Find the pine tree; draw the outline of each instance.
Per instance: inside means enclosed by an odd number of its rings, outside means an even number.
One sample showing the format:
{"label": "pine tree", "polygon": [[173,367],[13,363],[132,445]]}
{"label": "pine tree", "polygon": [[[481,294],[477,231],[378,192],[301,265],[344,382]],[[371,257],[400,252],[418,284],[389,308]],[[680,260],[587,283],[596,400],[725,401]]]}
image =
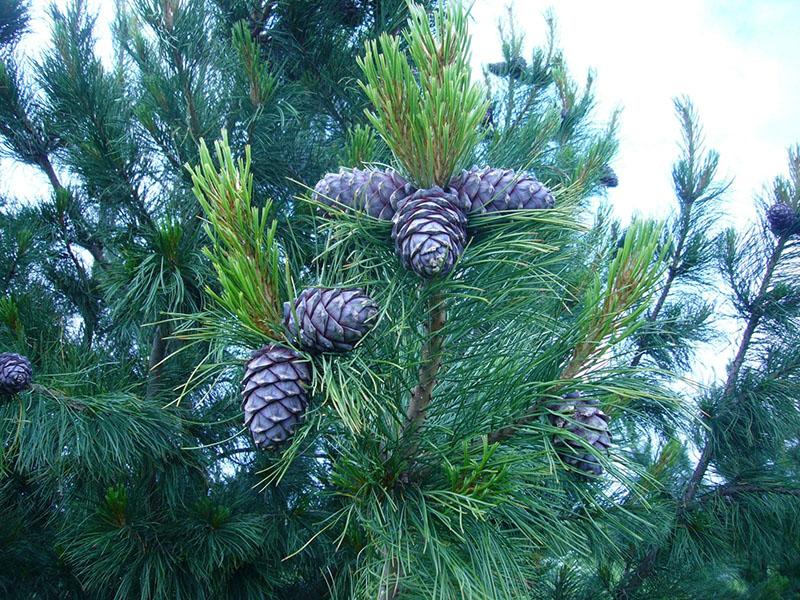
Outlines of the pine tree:
{"label": "pine tree", "polygon": [[[81,0],[51,11],[52,41],[39,58],[26,60],[14,49],[26,26],[27,3],[14,0],[1,11],[0,134],[5,155],[42,171],[53,193],[31,207],[6,198],[0,206],[0,352],[12,357],[0,369],[15,376],[12,392],[0,394],[0,592],[8,598],[621,598],[790,597],[798,588],[797,475],[796,234],[784,206],[800,215],[800,148],[790,152],[790,178],[778,178],[760,207],[763,220],[748,233],[721,230],[721,201],[730,186],[717,175],[718,156],[705,149],[697,115],[687,98],[675,101],[683,142],[673,173],[678,209],[664,224],[637,218],[624,227],[613,219],[604,197],[614,184],[615,114],[599,128],[590,79],[577,85],[556,46],[552,16],[545,45],[524,58],[523,39],[507,21],[501,62],[487,65],[483,87],[469,74],[468,14],[459,2],[427,7],[403,1],[129,0],[121,4],[114,27],[114,63],[101,61],[94,48],[95,22]],[[725,380],[704,390],[689,381],[699,347],[740,323],[739,344]],[[714,296],[722,281],[731,290],[727,300]],[[715,319],[725,309],[735,321]]]}
{"label": "pine tree", "polygon": [[[724,590],[724,597],[759,598],[793,597],[798,591],[797,562],[798,539],[796,526],[800,494],[797,484],[798,376],[796,341],[798,310],[794,277],[797,266],[797,236],[793,228],[775,228],[770,217],[772,206],[785,205],[797,214],[800,173],[800,148],[789,150],[789,177],[778,176],[757,204],[762,220],[742,231],[724,229],[711,246],[705,240],[699,246],[710,251],[707,256],[716,262],[718,278],[728,289],[726,304],[733,320],[742,324],[736,335],[736,349],[723,380],[702,391],[695,404],[700,414],[677,431],[678,439],[688,436],[697,449],[697,460],[688,460],[669,442],[653,462],[661,483],[657,496],[665,511],[662,533],[654,540],[632,547],[625,560],[625,570],[614,592],[615,598],[654,597],[695,598]],[[688,144],[685,158],[676,165],[676,186],[684,214],[686,199],[705,202],[715,197],[718,188],[704,188],[717,165],[715,155],[699,156],[696,145]],[[696,121],[685,112],[686,139],[691,142]],[[703,307],[690,296],[680,293],[678,303],[685,310],[692,305]],[[699,229],[685,239],[705,238]],[[688,329],[678,318],[679,331]]]}
{"label": "pine tree", "polygon": [[[293,336],[281,330],[277,316],[258,323],[257,316],[279,315],[279,306],[309,288],[363,289],[379,309],[374,326],[351,353],[303,355],[311,366],[310,398],[303,422],[274,454],[264,456],[263,486],[282,485],[297,466],[316,459],[315,480],[303,497],[316,511],[309,534],[288,557],[297,561],[311,552],[335,551],[330,581],[334,598],[529,598],[553,561],[582,560],[613,554],[613,548],[598,543],[609,531],[634,532],[643,518],[615,505],[616,488],[645,475],[623,450],[634,442],[637,431],[613,424],[614,449],[592,442],[592,431],[609,423],[638,423],[645,408],[678,418],[674,398],[619,364],[643,322],[646,308],[665,270],[663,226],[646,220],[633,222],[619,250],[606,222],[593,227],[586,217],[592,195],[603,189],[600,179],[614,151],[613,126],[594,130],[589,124],[591,89],[580,90],[560,65],[542,63],[543,74],[527,92],[527,108],[513,110],[508,127],[487,133],[480,128],[487,108],[484,91],[469,79],[465,12],[456,4],[437,9],[432,20],[416,6],[401,38],[385,35],[366,46],[361,84],[372,105],[367,117],[392,154],[390,163],[414,189],[391,205],[395,215],[377,218],[365,212],[368,175],[357,172],[329,175],[316,187],[309,181],[306,201],[319,210],[299,211],[291,226],[306,218],[314,224],[314,262],[308,267],[297,260],[296,245],[268,239],[265,254],[276,257],[282,277],[239,281],[257,261],[254,247],[233,252],[222,242],[207,249],[224,289],[214,303],[185,322],[179,336],[210,346],[209,359],[189,384],[197,391],[242,377],[249,391],[252,367],[241,368],[252,350],[292,346]],[[235,162],[224,138],[192,173],[209,221],[219,232],[240,231],[239,240],[255,239],[264,215],[226,208],[250,206],[250,157]],[[449,189],[453,176],[477,163],[524,172],[534,169],[556,202],[482,213]],[[416,267],[411,249],[431,243],[445,249],[447,269]],[[423,222],[424,240],[402,244],[404,221]],[[563,397],[579,393],[574,415],[564,413]],[[262,300],[253,303],[238,290],[258,290]],[[525,192],[537,197],[541,188],[528,186]],[[367,155],[366,167],[381,169]],[[567,447],[581,453],[575,461]]]}

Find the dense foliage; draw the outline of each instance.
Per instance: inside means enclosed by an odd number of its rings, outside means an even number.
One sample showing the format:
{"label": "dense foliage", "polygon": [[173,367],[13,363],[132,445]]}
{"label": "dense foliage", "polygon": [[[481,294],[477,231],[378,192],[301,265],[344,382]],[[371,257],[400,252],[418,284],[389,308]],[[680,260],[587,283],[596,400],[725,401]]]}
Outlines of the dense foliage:
{"label": "dense foliage", "polygon": [[[676,100],[682,145],[673,169],[676,212],[665,222],[615,222],[603,198],[614,184],[615,116],[598,126],[590,79],[581,87],[569,74],[551,28],[545,45],[522,57],[523,40],[511,26],[505,30],[502,62],[486,66],[484,99],[466,74],[464,16],[454,3],[430,16],[408,7],[405,1],[126,0],[113,26],[114,60],[97,56],[94,19],[81,0],[50,10],[52,38],[39,57],[22,57],[15,47],[26,31],[28,8],[22,0],[0,0],[0,138],[4,155],[43,172],[53,192],[33,205],[0,198],[0,351],[28,355],[33,365],[33,388],[0,400],[0,593],[6,598],[706,598],[792,598],[800,590],[798,454],[798,235],[792,227],[773,234],[766,219],[745,229],[726,230],[721,200],[729,193],[688,99]],[[356,213],[319,214],[308,192],[325,171],[376,164],[397,166],[417,187],[442,183],[458,169],[475,164],[532,171],[554,192],[556,208],[469,216],[469,244],[451,274],[425,283],[401,267],[390,238],[391,223]],[[311,408],[292,441],[278,452],[257,451],[243,427],[238,386],[250,351],[281,338],[282,303],[313,285],[364,288],[380,307],[376,325],[352,353],[315,357]],[[565,459],[555,403],[576,392],[611,416],[612,448],[608,455],[586,446],[604,473],[586,475]],[[726,338],[737,346],[724,380],[703,389],[689,378],[699,354]],[[800,210],[800,150],[793,149],[788,177],[778,177],[759,202],[760,215],[777,201]],[[428,391],[424,407],[413,400],[421,387]]]}

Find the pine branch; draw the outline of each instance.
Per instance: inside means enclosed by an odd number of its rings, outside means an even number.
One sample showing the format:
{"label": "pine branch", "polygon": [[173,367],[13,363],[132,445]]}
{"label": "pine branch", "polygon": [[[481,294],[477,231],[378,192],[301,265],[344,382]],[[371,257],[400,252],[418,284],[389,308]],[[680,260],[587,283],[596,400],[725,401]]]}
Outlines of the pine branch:
{"label": "pine branch", "polygon": [[377,41],[368,43],[366,55],[358,61],[366,80],[359,83],[373,105],[374,112],[367,112],[368,119],[386,142],[399,163],[414,183],[422,187],[445,186],[459,165],[474,148],[480,138],[480,125],[488,106],[483,90],[470,80],[470,44],[467,28],[467,15],[460,2],[440,6],[435,13],[433,28],[424,7],[411,3],[408,28],[404,35],[413,67],[401,46],[400,37],[383,34]]}
{"label": "pine branch", "polygon": [[[622,600],[626,599],[635,592],[653,571],[659,550],[657,546],[651,546],[633,571],[623,577],[614,594],[615,598]],[[761,319],[761,313],[755,309],[751,314],[743,334],[723,391],[723,400],[732,396],[739,378],[740,371],[743,364],[754,333]],[[706,436],[700,457],[684,490],[679,508],[679,513],[685,510],[694,499],[700,484],[714,456],[713,444],[709,432]],[[761,281],[756,301],[756,305],[762,300],[770,284],[774,270],[777,265],[787,239],[784,237],[779,239],[770,256]]]}
{"label": "pine branch", "polygon": [[[683,249],[689,229],[689,208],[684,212],[682,212],[681,223],[680,229],[675,251],[671,262],[667,269],[667,278],[655,304],[647,316],[647,320],[651,322],[656,321],[663,307],[666,300],[670,293],[677,274],[677,270],[681,259]],[[631,367],[637,367],[646,352],[644,348],[640,346],[631,362]]]}
{"label": "pine branch", "polygon": [[[441,358],[444,336],[443,330],[447,322],[446,301],[442,292],[432,294],[428,299],[426,330],[427,336],[421,350],[421,357],[418,375],[418,383],[412,391],[401,436],[406,436],[417,433],[424,423],[427,415],[426,410],[433,398],[433,390],[441,364]],[[399,562],[395,557],[385,563],[379,595],[379,600],[394,600],[401,591],[401,568]],[[417,440],[404,453],[411,458],[419,447]]]}
{"label": "pine branch", "polygon": [[384,563],[381,586],[379,591],[378,600],[395,600],[401,591],[401,579],[399,562],[396,558],[392,558]]}
{"label": "pine branch", "polygon": [[226,133],[222,131],[222,140],[215,143],[218,168],[214,163],[204,141],[200,142],[200,165],[194,168],[187,166],[194,184],[193,191],[206,215],[205,229],[211,241],[211,247],[203,249],[216,270],[222,289],[218,294],[209,288],[209,295],[221,306],[238,317],[243,324],[274,339],[282,337],[279,325],[281,321],[279,251],[275,236],[277,221],[267,222],[272,202],[267,201],[263,208],[252,207],[253,179],[251,172],[250,146],[245,147],[245,158],[234,162]]}
{"label": "pine branch", "polygon": [[[187,108],[189,132],[195,143],[199,143],[202,136],[201,128],[189,73],[186,67],[183,54],[178,44],[173,43],[171,57],[179,80],[183,98]],[[178,11],[183,9],[176,0],[163,0],[163,12],[162,25],[167,36],[174,42],[174,34],[175,22]]]}
{"label": "pine branch", "polygon": [[[671,259],[667,271],[667,277],[655,304],[647,316],[647,320],[652,323],[656,322],[674,285],[680,276],[686,269],[687,258],[686,254],[689,238],[695,235],[706,236],[704,231],[696,232],[701,225],[698,221],[708,203],[723,194],[731,183],[716,184],[714,180],[719,156],[713,151],[704,151],[702,129],[698,122],[698,117],[689,98],[674,99],[675,111],[681,123],[683,156],[673,165],[672,174],[680,211]],[[631,362],[631,367],[637,367],[648,350],[640,344],[638,349]]]}
{"label": "pine branch", "polygon": [[29,4],[27,0],[5,0],[0,6],[0,51],[10,51],[18,41],[28,31],[28,23],[30,18],[29,11]]}
{"label": "pine branch", "polygon": [[[739,379],[740,372],[753,336],[761,320],[762,316],[760,305],[764,298],[771,283],[774,271],[778,264],[788,239],[788,235],[783,235],[777,242],[766,265],[756,298],[754,309],[751,313],[744,331],[736,354],[730,368],[728,378],[722,393],[723,402],[731,398]],[[696,495],[698,487],[706,473],[714,454],[713,444],[709,434],[707,434],[700,458],[689,480],[682,496],[682,504],[684,508],[690,504]]]}
{"label": "pine branch", "polygon": [[627,570],[621,579],[620,585],[614,590],[613,594],[614,600],[628,600],[638,590],[641,585],[654,569],[657,560],[659,549],[657,546],[651,546],[634,571]]}
{"label": "pine branch", "polygon": [[[733,409],[738,402],[735,392],[740,380],[741,371],[757,329],[763,318],[763,305],[777,268],[793,232],[787,230],[776,239],[764,268],[757,292],[752,300],[744,296],[732,280],[733,290],[738,302],[747,307],[748,317],[738,348],[730,367],[720,400],[720,410],[715,419]],[[700,485],[715,455],[715,450],[712,431],[706,431],[701,454],[681,496],[681,501],[677,508],[677,517],[681,516],[695,499]],[[615,591],[615,598],[627,598],[629,593],[635,592],[652,572],[655,567],[658,548],[651,546],[643,559],[628,577],[624,577]],[[800,179],[800,161],[795,153],[790,151],[790,164],[794,187],[778,178],[775,190],[776,201],[797,203],[797,189],[796,184]]]}
{"label": "pine branch", "polygon": [[[614,346],[634,333],[640,324],[640,317],[644,309],[642,299],[649,294],[662,272],[661,264],[653,261],[658,245],[662,226],[651,222],[633,223],[623,246],[612,263],[605,281],[598,275],[584,300],[586,312],[579,325],[582,330],[579,340],[575,344],[570,358],[561,371],[558,381],[566,381],[583,376],[601,361]],[[557,394],[562,386],[558,383],[532,403],[524,413],[510,425],[490,433],[488,437],[490,443],[506,440],[521,428],[539,418],[538,411],[542,404]]]}
{"label": "pine branch", "polygon": [[732,484],[721,485],[714,491],[703,497],[703,499],[715,496],[733,496],[741,494],[756,493],[785,495],[790,496],[800,497],[800,488],[791,488],[783,486],[768,486],[753,484]]}
{"label": "pine branch", "polygon": [[412,391],[406,414],[406,421],[403,428],[403,435],[415,432],[422,426],[426,417],[426,410],[433,397],[433,390],[441,364],[441,356],[444,339],[443,329],[446,323],[446,302],[442,293],[435,293],[428,298],[428,312],[426,326],[427,337],[421,349],[420,365],[418,373],[418,383]]}

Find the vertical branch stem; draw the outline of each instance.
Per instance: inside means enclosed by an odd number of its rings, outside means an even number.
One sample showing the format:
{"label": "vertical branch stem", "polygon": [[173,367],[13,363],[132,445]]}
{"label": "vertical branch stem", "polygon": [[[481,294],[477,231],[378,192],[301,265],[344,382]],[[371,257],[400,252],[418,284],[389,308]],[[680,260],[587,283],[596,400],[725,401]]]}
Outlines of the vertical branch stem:
{"label": "vertical branch stem", "polygon": [[[418,431],[425,421],[427,408],[432,400],[434,387],[441,364],[441,356],[444,339],[443,329],[446,323],[445,295],[438,291],[429,297],[427,305],[426,338],[421,350],[420,365],[418,371],[418,382],[412,391],[407,410],[402,435],[408,435]],[[377,600],[394,600],[400,592],[402,569],[397,558],[387,559],[384,568],[383,579]],[[405,456],[412,457],[416,452],[419,443],[415,441],[405,452]]]}
{"label": "vertical branch stem", "polygon": [[380,588],[378,596],[378,600],[395,600],[400,591],[400,569],[397,559],[387,560],[384,566],[382,577],[383,581]]}
{"label": "vertical branch stem", "polygon": [[147,399],[152,399],[158,392],[160,379],[163,365],[162,363],[166,356],[166,347],[167,325],[163,323],[157,325],[154,333],[149,357],[148,372],[148,380],[146,394]]}
{"label": "vertical branch stem", "polygon": [[427,408],[431,401],[437,375],[441,365],[441,354],[444,338],[443,331],[446,321],[446,311],[443,293],[435,293],[428,298],[428,316],[426,326],[427,338],[421,350],[421,359],[418,374],[418,383],[413,389],[407,409],[404,433],[417,430],[425,420]]}
{"label": "vertical branch stem", "polygon": [[[761,319],[761,304],[772,280],[775,269],[781,257],[787,239],[782,237],[778,241],[766,265],[764,275],[737,352],[731,365],[721,399],[730,401],[733,394],[753,336]],[[657,547],[650,547],[644,557],[634,569],[629,569],[614,593],[615,600],[624,600],[637,590],[654,569],[658,552]],[[714,447],[710,434],[706,434],[700,457],[682,495],[679,514],[693,501],[710,464],[713,459]]]}
{"label": "vertical branch stem", "polygon": [[[683,251],[689,231],[690,221],[690,213],[692,205],[691,203],[683,208],[679,233],[679,237],[672,260],[667,271],[667,278],[655,304],[646,319],[651,322],[655,322],[659,315],[671,290],[683,257]],[[640,346],[631,362],[631,367],[637,367],[640,363],[645,353],[645,348]]]}
{"label": "vertical branch stem", "polygon": [[[785,243],[785,238],[781,237],[778,241],[767,263],[763,277],[755,301],[755,305],[751,312],[737,352],[732,363],[723,393],[723,401],[732,397],[737,381],[753,336],[760,321],[762,314],[761,305],[771,282],[774,271],[780,259]],[[692,501],[713,457],[713,447],[711,438],[707,435],[701,456],[683,494],[682,503],[684,507]]]}

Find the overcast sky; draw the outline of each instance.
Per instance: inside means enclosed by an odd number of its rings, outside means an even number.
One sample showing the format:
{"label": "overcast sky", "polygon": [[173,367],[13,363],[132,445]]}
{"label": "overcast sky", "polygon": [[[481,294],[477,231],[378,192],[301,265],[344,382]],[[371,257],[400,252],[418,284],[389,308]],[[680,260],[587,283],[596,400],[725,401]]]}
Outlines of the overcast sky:
{"label": "overcast sky", "polygon": [[[679,0],[643,2],[639,0],[564,0],[560,1],[518,0],[515,4],[517,27],[526,33],[528,48],[543,42],[544,27],[542,14],[552,5],[558,21],[559,41],[573,75],[581,82],[590,67],[596,71],[596,87],[601,117],[618,106],[622,108],[619,155],[613,164],[621,183],[609,196],[623,217],[635,209],[659,214],[672,198],[670,167],[675,157],[678,129],[670,99],[686,93],[694,100],[704,126],[707,143],[721,153],[721,172],[735,179],[730,198],[733,215],[740,218],[752,216],[751,199],[772,176],[785,171],[787,147],[800,141],[800,0]],[[488,62],[501,59],[496,28],[487,24],[495,22],[505,3],[492,0],[477,0],[473,10],[476,18],[472,48],[476,58]]]}

